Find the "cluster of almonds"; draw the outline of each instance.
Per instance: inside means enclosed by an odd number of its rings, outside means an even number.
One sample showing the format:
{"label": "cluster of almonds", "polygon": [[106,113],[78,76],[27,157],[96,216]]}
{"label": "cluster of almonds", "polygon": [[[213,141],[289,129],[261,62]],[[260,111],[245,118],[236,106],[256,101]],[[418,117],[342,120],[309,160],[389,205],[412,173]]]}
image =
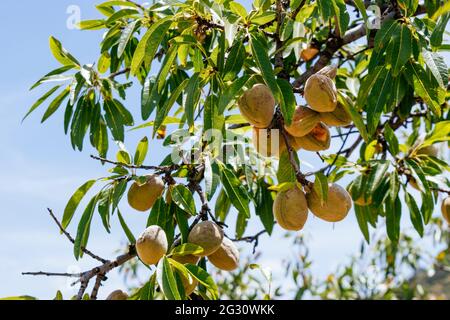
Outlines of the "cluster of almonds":
{"label": "cluster of almonds", "polygon": [[[188,243],[194,244],[203,248],[203,252],[195,255],[175,255],[171,257],[180,264],[197,264],[202,257],[208,257],[208,259],[216,268],[226,271],[232,271],[239,267],[239,251],[231,240],[225,237],[222,228],[215,223],[210,221],[204,221],[194,226],[188,236]],[[168,244],[165,231],[161,227],[153,225],[147,228],[138,239],[136,243],[136,247],[137,253],[142,262],[148,265],[156,265],[160,260],[168,252]],[[186,295],[190,295],[194,291],[198,284],[197,280],[190,276],[188,278],[181,274],[181,277]]]}
{"label": "cluster of almonds", "polygon": [[[338,93],[334,81],[337,70],[335,66],[324,68],[309,78],[305,85],[304,96],[309,106],[298,106],[295,111],[291,125],[284,125],[291,145],[297,151],[301,149],[314,152],[323,151],[329,149],[331,141],[331,135],[328,126],[347,126],[351,124],[352,119],[342,104],[338,102]],[[263,84],[257,84],[245,92],[239,101],[239,108],[242,115],[253,127],[253,141],[258,152],[265,156],[278,156],[287,148],[283,137],[278,134],[278,145],[273,146],[271,125],[273,120],[276,102],[269,88]]]}
{"label": "cluster of almonds", "polygon": [[[196,255],[180,255],[171,257],[176,261],[183,264],[197,264],[201,257],[208,257],[208,260],[216,267],[225,271],[231,271],[236,269],[239,264],[239,252],[233,242],[224,236],[223,229],[215,223],[210,221],[204,221],[195,225],[190,232],[188,238],[188,243],[194,244],[203,248],[203,253]],[[137,241],[136,246],[137,253],[142,262],[148,265],[156,265],[163,256],[167,254],[168,248],[166,233],[161,227],[155,225],[147,228],[141,235]],[[138,211],[146,212],[152,208],[156,202],[163,194],[165,189],[164,182],[158,175],[148,175],[144,183],[136,182],[131,186],[128,195],[128,201],[131,207]],[[191,294],[195,289],[198,283],[195,279],[182,277],[183,284],[187,295]],[[114,292],[115,296],[122,296],[118,292]]]}
{"label": "cluster of almonds", "polygon": [[[338,101],[338,93],[334,81],[337,71],[336,67],[332,66],[324,68],[309,78],[305,85],[304,96],[309,106],[297,106],[291,124],[284,127],[287,133],[290,144],[297,151],[301,149],[316,152],[329,149],[331,141],[331,135],[328,126],[347,126],[351,124],[351,118],[344,107]],[[352,206],[352,199],[348,192],[338,184],[330,184],[327,201],[323,201],[316,193],[313,188],[306,188],[307,194],[298,186],[279,193],[274,203],[273,211],[279,225],[286,230],[295,231],[301,230],[306,222],[309,210],[318,217],[329,222],[337,222],[343,220],[348,214]],[[276,102],[269,88],[262,84],[257,84],[245,92],[239,101],[240,112],[253,127],[253,143],[260,154],[267,156],[277,156],[287,149],[283,135],[279,135],[278,146],[272,146],[272,131],[270,127],[273,121]],[[261,136],[261,130],[266,130],[267,137]]]}

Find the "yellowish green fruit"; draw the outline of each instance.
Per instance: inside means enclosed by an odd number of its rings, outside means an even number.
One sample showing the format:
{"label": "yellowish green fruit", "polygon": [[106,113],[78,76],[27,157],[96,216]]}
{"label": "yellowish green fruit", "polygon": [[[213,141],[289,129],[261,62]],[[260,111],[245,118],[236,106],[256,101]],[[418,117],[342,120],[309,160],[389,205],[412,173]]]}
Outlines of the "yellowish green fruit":
{"label": "yellowish green fruit", "polygon": [[[253,128],[253,143],[256,149],[259,154],[265,157],[279,157],[287,148],[284,138],[280,130],[274,129],[263,129]],[[292,137],[289,137],[290,141],[294,141]]]}
{"label": "yellowish green fruit", "polygon": [[131,207],[138,211],[144,212],[150,210],[158,199],[161,197],[164,191],[164,183],[162,179],[155,175],[147,175],[145,184],[140,184],[136,182],[131,186],[128,195],[128,201]]}
{"label": "yellowish green fruit", "polygon": [[312,109],[305,107],[300,106],[296,108],[291,125],[285,125],[285,128],[288,133],[294,137],[302,137],[308,134],[317,126],[320,121],[320,114]]}
{"label": "yellowish green fruit", "polygon": [[327,150],[330,148],[331,140],[331,134],[329,129],[324,123],[319,123],[307,136],[294,138],[293,142],[293,146],[297,149],[303,149],[308,151],[315,152]]}
{"label": "yellowish green fruit", "polygon": [[341,221],[346,218],[352,206],[352,200],[350,195],[345,189],[338,185],[333,183],[334,184],[329,184],[329,189],[327,201],[322,202],[320,198],[314,190],[306,195],[308,206],[312,213],[319,218],[329,222],[337,222]]}
{"label": "yellowish green fruit", "polygon": [[336,109],[337,105],[337,90],[335,84],[331,78],[325,75],[321,74],[314,74],[306,81],[304,92],[304,96],[309,106],[314,110],[318,112],[332,112]]}
{"label": "yellowish green fruit", "polygon": [[444,219],[450,224],[450,196],[443,200],[441,207],[442,214]]}
{"label": "yellowish green fruit", "polygon": [[188,237],[188,242],[199,246],[203,248],[203,253],[197,256],[206,256],[210,255],[216,251],[220,247],[224,237],[224,233],[222,228],[215,223],[210,221],[204,221],[194,226]]}
{"label": "yellowish green fruit", "polygon": [[286,191],[283,191],[278,194],[274,202],[273,206],[273,210],[276,220],[281,227],[286,230],[293,231],[298,231],[303,229],[308,217],[308,206],[307,201],[305,195],[297,186]]}
{"label": "yellowish green fruit", "polygon": [[255,127],[260,128],[265,128],[269,127],[273,119],[275,108],[276,103],[273,95],[269,88],[263,84],[257,84],[250,89],[246,91],[239,101],[238,105],[241,113],[244,118],[246,118],[249,123]]}
{"label": "yellowish green fruit", "polygon": [[337,75],[337,67],[333,65],[329,66],[327,66],[322,69],[316,73],[319,74],[324,75],[332,79],[335,79]]}
{"label": "yellowish green fruit", "polygon": [[129,298],[128,294],[124,292],[121,290],[117,290],[113,292],[105,299],[108,300],[127,300]]}
{"label": "yellowish green fruit", "polygon": [[168,249],[168,244],[166,234],[162,228],[158,226],[151,226],[146,229],[138,239],[136,243],[136,249],[139,257],[145,264],[149,265],[153,265],[157,264],[160,260],[166,253]]}
{"label": "yellowish green fruit", "polygon": [[221,245],[217,251],[212,254],[208,256],[209,261],[217,268],[226,271],[232,271],[238,268],[239,264],[239,252],[237,248],[233,242],[229,238],[224,237]]}
{"label": "yellowish green fruit", "polygon": [[329,126],[338,127],[344,127],[349,125],[352,123],[352,119],[350,115],[343,106],[342,104],[338,103],[337,107],[336,108],[333,112],[330,112],[320,113],[320,120],[324,123]]}

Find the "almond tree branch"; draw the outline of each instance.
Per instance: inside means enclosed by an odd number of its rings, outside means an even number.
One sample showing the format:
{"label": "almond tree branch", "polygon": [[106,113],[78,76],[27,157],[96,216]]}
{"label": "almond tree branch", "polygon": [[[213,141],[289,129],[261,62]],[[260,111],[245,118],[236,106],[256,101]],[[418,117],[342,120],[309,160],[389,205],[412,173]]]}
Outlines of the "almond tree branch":
{"label": "almond tree branch", "polygon": [[[53,212],[49,207],[47,210],[52,218],[58,226],[61,232],[67,237],[69,241],[73,244],[75,243],[75,241],[71,235],[64,229],[62,225],[56,217]],[[98,261],[102,263],[106,263],[108,261],[107,260],[102,258],[97,255],[96,255],[90,251],[86,248],[85,247],[81,247],[81,249],[85,254]]]}

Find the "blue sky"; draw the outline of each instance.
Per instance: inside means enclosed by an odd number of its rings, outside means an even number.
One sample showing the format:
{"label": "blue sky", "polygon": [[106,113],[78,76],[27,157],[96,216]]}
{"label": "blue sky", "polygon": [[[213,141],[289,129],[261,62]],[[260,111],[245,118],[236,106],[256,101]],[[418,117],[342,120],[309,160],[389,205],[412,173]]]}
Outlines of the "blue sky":
{"label": "blue sky", "polygon": [[[24,277],[19,274],[23,271],[48,271],[63,272],[94,267],[95,263],[87,258],[79,262],[74,260],[71,245],[59,232],[45,210],[51,207],[59,217],[73,191],[86,181],[104,175],[105,169],[88,157],[94,151],[87,145],[83,153],[72,151],[68,137],[64,136],[62,122],[63,116],[61,111],[44,125],[40,125],[41,109],[21,125],[21,119],[32,103],[44,93],[45,88],[31,92],[27,89],[40,77],[58,66],[48,50],[48,37],[52,35],[61,40],[64,46],[83,63],[94,63],[98,57],[98,44],[101,39],[101,33],[70,30],[66,27],[67,8],[76,3],[81,9],[82,19],[89,19],[98,15],[93,9],[93,2],[88,0],[16,1],[4,6],[0,13],[2,77],[0,77],[0,145],[2,149],[0,160],[3,182],[0,186],[0,297],[26,294],[43,298],[52,298],[57,290],[61,288],[66,297],[75,292],[68,287],[66,279],[52,278]],[[304,228],[309,239],[311,254],[314,260],[313,270],[319,275],[325,276],[350,255],[358,250],[362,237],[352,213],[347,220],[334,226],[311,217]],[[272,268],[276,282],[283,282],[284,272],[281,263],[282,259],[294,256],[289,240],[283,239],[283,233],[277,230],[273,238],[263,237],[260,244],[263,254],[260,264]],[[98,219],[94,220],[89,248],[101,256],[112,258],[118,248],[127,241],[114,216],[112,235],[107,235]],[[121,210],[136,235],[144,228],[147,216],[131,211],[124,203]],[[161,148],[158,142],[152,142],[148,164],[158,164],[168,151]],[[111,290],[125,287],[115,271],[99,295],[103,297]],[[126,105],[137,115],[139,111],[139,89],[136,85],[130,92]],[[150,132],[136,131],[125,141],[132,151],[137,141]],[[261,225],[257,219],[252,221],[248,235],[261,231]],[[302,152],[299,157],[310,163],[318,163],[316,156]],[[241,245],[244,255],[251,253],[252,245]],[[68,230],[74,235],[74,225]],[[141,123],[136,116],[137,124]]]}

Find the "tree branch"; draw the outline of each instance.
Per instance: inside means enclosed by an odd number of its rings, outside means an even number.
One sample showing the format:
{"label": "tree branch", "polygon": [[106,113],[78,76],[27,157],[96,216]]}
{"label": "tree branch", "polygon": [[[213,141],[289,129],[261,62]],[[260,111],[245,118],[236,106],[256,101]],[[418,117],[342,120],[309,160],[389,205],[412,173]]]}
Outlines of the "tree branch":
{"label": "tree branch", "polygon": [[[53,212],[49,207],[47,210],[52,218],[58,226],[61,232],[66,236],[69,241],[73,244],[75,243],[75,241],[71,235],[64,229],[62,225],[56,217]],[[97,260],[102,263],[106,263],[108,261],[107,260],[102,258],[97,255],[96,255],[84,247],[81,247],[81,250],[87,255],[96,260]]]}

